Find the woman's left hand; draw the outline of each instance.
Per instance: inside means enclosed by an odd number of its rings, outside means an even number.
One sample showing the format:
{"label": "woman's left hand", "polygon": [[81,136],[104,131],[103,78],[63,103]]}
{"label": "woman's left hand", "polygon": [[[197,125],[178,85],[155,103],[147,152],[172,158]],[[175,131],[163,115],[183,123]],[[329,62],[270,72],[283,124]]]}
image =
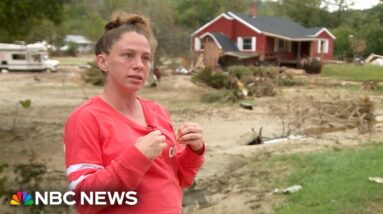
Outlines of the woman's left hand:
{"label": "woman's left hand", "polygon": [[189,145],[192,150],[194,151],[198,151],[202,149],[204,141],[203,140],[203,133],[202,129],[199,124],[195,123],[187,122],[189,123],[185,123],[180,126],[177,132],[177,138],[178,142],[182,144]]}

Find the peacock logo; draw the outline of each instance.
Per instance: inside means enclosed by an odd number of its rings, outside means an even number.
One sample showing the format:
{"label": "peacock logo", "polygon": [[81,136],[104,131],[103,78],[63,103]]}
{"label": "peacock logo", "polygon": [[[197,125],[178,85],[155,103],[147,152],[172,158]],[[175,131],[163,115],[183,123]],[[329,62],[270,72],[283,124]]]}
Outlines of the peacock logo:
{"label": "peacock logo", "polygon": [[34,205],[34,202],[31,195],[26,192],[22,192],[20,191],[15,194],[12,195],[12,198],[10,202],[10,205],[17,205],[15,206],[24,205]]}

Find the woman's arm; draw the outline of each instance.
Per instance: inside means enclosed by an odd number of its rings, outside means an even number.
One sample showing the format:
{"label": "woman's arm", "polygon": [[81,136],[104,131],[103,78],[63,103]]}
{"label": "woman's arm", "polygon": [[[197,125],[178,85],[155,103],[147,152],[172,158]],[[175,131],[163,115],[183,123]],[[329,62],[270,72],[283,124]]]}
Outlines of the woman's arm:
{"label": "woman's arm", "polygon": [[[200,168],[204,162],[205,145],[204,144],[202,130],[198,124],[194,123],[184,123],[177,132],[176,141],[177,151],[178,151],[176,156],[177,160],[177,174],[178,178],[181,188],[185,188],[191,185]],[[171,118],[169,114],[166,110],[162,110],[165,112],[169,124],[169,128],[175,135],[174,129],[172,125]],[[183,147],[181,144],[187,145]]]}
{"label": "woman's arm", "polygon": [[[78,194],[82,191],[109,191],[118,190],[133,191],[137,187],[145,173],[152,165],[152,161],[144,155],[133,145],[128,147],[114,160],[107,166],[103,163],[100,134],[100,128],[97,119],[90,113],[84,110],[80,110],[75,112],[68,120],[64,132],[65,156],[70,190],[74,191]],[[106,208],[99,206],[79,206],[77,210],[81,213],[94,213],[101,209]]]}
{"label": "woman's arm", "polygon": [[203,147],[199,154],[198,154],[189,147],[191,146],[186,146],[178,153],[177,154],[177,165],[178,169],[177,173],[179,181],[181,188],[185,188],[190,186],[193,183],[194,179],[203,163],[204,161],[204,157],[205,147],[203,144]]}

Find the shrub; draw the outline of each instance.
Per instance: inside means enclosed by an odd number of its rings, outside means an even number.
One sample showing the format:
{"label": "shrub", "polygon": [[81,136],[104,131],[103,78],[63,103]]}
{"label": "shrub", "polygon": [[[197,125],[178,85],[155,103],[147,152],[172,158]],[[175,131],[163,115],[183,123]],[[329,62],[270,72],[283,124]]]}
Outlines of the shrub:
{"label": "shrub", "polygon": [[276,79],[278,76],[282,71],[283,70],[279,67],[271,66],[231,66],[227,68],[228,73],[233,76],[238,77],[236,78],[241,79],[246,76],[262,77],[267,78]]}
{"label": "shrub", "polygon": [[231,66],[227,68],[227,72],[231,75],[236,77],[236,78],[240,79],[244,76],[253,75],[254,73],[254,67],[252,66],[248,66],[234,65],[236,66]]}
{"label": "shrub", "polygon": [[311,74],[317,74],[321,73],[322,67],[323,67],[323,63],[319,60],[315,58],[307,58],[309,59],[305,59],[300,63],[302,63],[302,67],[305,71],[306,73]]}
{"label": "shrub", "polygon": [[82,74],[82,78],[83,78],[85,82],[90,83],[94,85],[101,86],[105,84],[105,76],[99,68],[96,62],[90,62],[88,63],[90,67],[83,73]]}
{"label": "shrub", "polygon": [[236,90],[232,90],[224,89],[224,90],[216,92],[204,94],[201,98],[202,102],[211,103],[217,102],[228,103],[234,103],[240,100],[241,98],[241,97],[240,93]]}
{"label": "shrub", "polygon": [[78,45],[76,43],[70,42],[67,44],[68,46],[67,54],[70,56],[75,57],[77,56],[79,52],[78,49]]}
{"label": "shrub", "polygon": [[305,84],[303,83],[305,82],[301,81],[291,78],[287,77],[289,78],[283,78],[279,79],[278,84],[280,86],[301,86]]}
{"label": "shrub", "polygon": [[210,67],[206,67],[198,72],[194,75],[193,75],[192,79],[194,82],[198,81],[203,83],[209,86],[217,89],[221,89],[226,88],[224,89],[229,89],[233,88],[233,78],[226,74],[221,72],[213,72]]}

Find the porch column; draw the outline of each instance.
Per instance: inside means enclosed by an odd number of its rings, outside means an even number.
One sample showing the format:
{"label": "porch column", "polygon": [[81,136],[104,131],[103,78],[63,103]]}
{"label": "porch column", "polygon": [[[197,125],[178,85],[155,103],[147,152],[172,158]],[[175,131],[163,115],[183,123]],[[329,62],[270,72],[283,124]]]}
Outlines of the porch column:
{"label": "porch column", "polygon": [[297,50],[297,59],[300,59],[301,57],[301,43],[302,42],[298,41]]}

